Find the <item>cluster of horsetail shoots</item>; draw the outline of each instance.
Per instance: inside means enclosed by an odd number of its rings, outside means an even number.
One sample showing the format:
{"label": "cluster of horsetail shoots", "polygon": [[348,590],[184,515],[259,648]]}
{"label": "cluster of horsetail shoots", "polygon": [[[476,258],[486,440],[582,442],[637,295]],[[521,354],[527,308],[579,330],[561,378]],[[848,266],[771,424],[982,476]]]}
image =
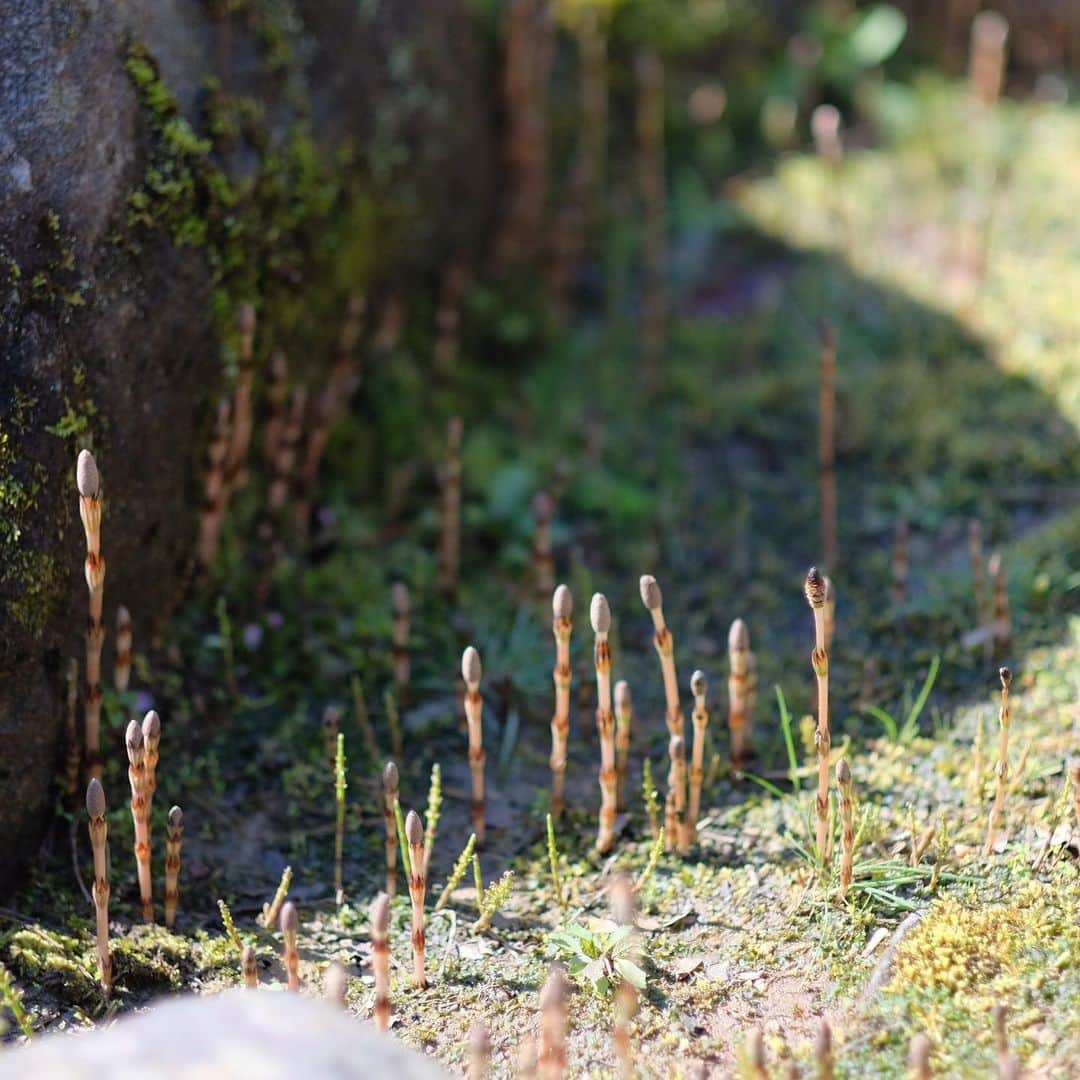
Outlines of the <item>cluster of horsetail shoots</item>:
{"label": "cluster of horsetail shoots", "polygon": [[603,594],[595,593],[590,604],[590,620],[594,635],[594,658],[597,686],[597,700],[596,719],[601,750],[601,765],[599,773],[601,795],[596,848],[603,855],[610,850],[615,840],[614,826],[617,810],[617,784],[615,734],[615,722],[612,706],[611,659],[608,637],[611,625],[611,614],[608,602]]}
{"label": "cluster of horsetail shoots", "polygon": [[708,689],[708,683],[703,672],[696,670],[691,677],[691,690],[695,702],[692,714],[693,734],[693,743],[691,760],[689,805],[687,823],[689,834],[692,842],[696,842],[697,834],[697,824],[700,812],[702,786],[704,778],[704,756],[706,736],[709,722],[709,715],[706,701]]}
{"label": "cluster of horsetail shoots", "polygon": [[990,854],[993,850],[997,840],[1004,807],[1009,772],[1008,755],[1010,720],[1009,689],[1012,677],[1010,669],[1003,666],[999,671],[1001,687],[1001,701],[999,719],[999,736],[998,759],[995,771],[996,781],[995,797],[991,807],[986,840],[984,847],[984,855]]}
{"label": "cluster of horsetail shoots", "polygon": [[384,1032],[389,1029],[391,1013],[390,994],[390,947],[388,938],[390,910],[390,897],[385,893],[380,893],[372,903],[370,911],[370,926],[372,965],[375,984],[375,997],[373,1017],[377,1030]]}
{"label": "cluster of horsetail shoots", "polygon": [[151,861],[149,830],[149,804],[146,788],[146,769],[143,730],[138,721],[131,719],[126,730],[125,741],[129,765],[128,774],[131,790],[130,806],[134,825],[134,848],[143,918],[147,921],[153,920]]}
{"label": "cluster of horsetail shoots", "polygon": [[81,757],[80,742],[77,725],[78,687],[79,668],[77,659],[72,657],[69,661],[66,673],[66,700],[65,723],[66,754],[65,759],[65,790],[69,805],[75,807],[79,786],[79,777]]}
{"label": "cluster of horsetail shoots", "polygon": [[397,844],[396,807],[398,802],[399,782],[399,773],[395,762],[389,761],[382,771],[383,811],[385,831],[386,879],[386,893],[391,898],[396,895],[397,883]]}
{"label": "cluster of horsetail shoots", "polygon": [[245,945],[241,951],[240,964],[241,974],[245,987],[252,989],[258,988],[257,954],[253,946]]}
{"label": "cluster of horsetail shoots", "polygon": [[892,555],[892,586],[891,593],[893,605],[899,607],[905,602],[907,595],[909,564],[909,526],[907,520],[901,519],[896,524],[894,532]]}
{"label": "cluster of horsetail shoots", "polygon": [[108,868],[106,805],[105,795],[99,779],[92,776],[86,791],[86,804],[89,820],[89,833],[93,854],[94,870],[93,899],[96,917],[96,932],[99,982],[106,998],[111,993],[112,979],[112,965],[109,950],[109,927],[108,910],[110,891]]}
{"label": "cluster of horsetail shoots", "polygon": [[830,862],[829,810],[829,757],[831,746],[829,723],[829,656],[825,633],[825,599],[826,587],[824,577],[816,567],[811,567],[806,576],[804,587],[805,594],[813,612],[815,624],[815,647],[811,655],[812,664],[817,680],[817,721],[815,735],[815,743],[818,759],[818,785],[815,803],[816,815],[816,844],[818,856],[825,868]]}
{"label": "cluster of horsetail shoots", "polygon": [[568,984],[562,968],[553,965],[541,990],[540,1001],[541,1016],[540,1029],[539,1076],[545,1080],[561,1080],[565,1073],[567,1061],[566,1042]]}
{"label": "cluster of horsetail shoots", "polygon": [[614,706],[616,726],[615,734],[616,748],[617,804],[619,809],[626,809],[630,743],[633,715],[632,697],[628,683],[623,679],[615,683],[614,692]]}
{"label": "cluster of horsetail shoots", "polygon": [[441,813],[442,799],[441,768],[439,764],[434,763],[431,770],[425,819],[426,823],[425,828],[423,858],[423,866],[424,874],[428,873]]}
{"label": "cluster of horsetail shoots", "polygon": [[993,599],[993,638],[995,649],[1000,653],[1010,644],[1012,632],[1006,574],[1001,553],[993,553],[988,562],[988,572],[992,581]]}
{"label": "cluster of horsetail shoots", "polygon": [[533,503],[534,528],[533,551],[533,569],[536,594],[541,605],[545,604],[555,585],[554,576],[554,563],[551,533],[551,523],[554,512],[554,503],[548,492],[540,491],[535,497]]}
{"label": "cluster of horsetail shoots", "polygon": [[746,624],[741,618],[733,621],[728,636],[728,645],[730,672],[728,681],[730,754],[733,769],[738,770],[745,764],[749,752],[748,727],[749,702],[748,695],[750,644],[749,632]]}
{"label": "cluster of horsetail shoots", "polygon": [[180,806],[175,805],[170,809],[167,819],[164,916],[166,927],[171,930],[174,925],[179,896],[178,882],[181,865],[181,853],[184,823],[183,812]]}
{"label": "cluster of horsetail shoots", "polygon": [[207,574],[214,562],[225,517],[228,498],[228,489],[226,477],[226,459],[229,449],[232,419],[230,402],[224,398],[219,403],[211,436],[207,449],[207,462],[203,485],[203,499],[201,507],[196,554],[196,562],[201,573]]}
{"label": "cluster of horsetail shoots", "polygon": [[456,861],[447,880],[446,884],[435,905],[434,910],[439,912],[444,908],[453,892],[458,886],[472,864],[476,842],[476,835],[472,833],[463,850]]}
{"label": "cluster of horsetail shoots", "polygon": [[483,747],[482,712],[482,699],[479,688],[482,671],[481,658],[476,648],[470,645],[463,652],[461,670],[466,687],[464,706],[468,730],[468,755],[472,787],[471,813],[478,849],[482,849],[485,842],[485,788],[484,779],[485,753]]}
{"label": "cluster of horsetail shoots", "polygon": [[425,965],[425,921],[424,908],[426,892],[426,884],[424,844],[424,830],[418,814],[411,810],[405,820],[405,833],[410,853],[410,872],[409,885],[412,908],[412,942],[414,969],[413,978],[414,985],[420,989],[426,988]]}
{"label": "cluster of horsetail shoots", "polygon": [[280,928],[283,939],[283,962],[286,972],[288,990],[296,992],[300,991],[299,968],[299,955],[297,945],[297,940],[299,925],[299,916],[297,906],[291,901],[287,901],[282,909],[280,916]]}
{"label": "cluster of horsetail shoots", "polygon": [[346,808],[347,772],[344,739],[344,734],[339,732],[336,739],[335,769],[335,798],[336,810],[335,833],[335,896],[337,905],[341,906],[344,902],[343,865],[343,854]]}
{"label": "cluster of horsetail shoots", "polygon": [[854,824],[854,800],[852,774],[847,760],[842,758],[836,765],[836,776],[839,793],[839,805],[841,821],[841,846],[840,893],[842,898],[846,896],[851,884],[853,871],[855,829]]}
{"label": "cluster of horsetail shoots", "polygon": [[85,757],[88,776],[101,779],[100,745],[100,728],[103,693],[101,682],[101,656],[105,633],[102,617],[106,563],[101,551],[101,527],[102,511],[100,475],[93,455],[85,448],[78,456],[76,474],[77,486],[80,498],[80,514],[84,528],[86,544],[85,576],[89,594],[86,639],[86,689],[84,706],[85,726]]}
{"label": "cluster of horsetail shoots", "polygon": [[666,699],[666,719],[669,735],[669,750],[671,761],[668,798],[671,806],[666,825],[669,845],[677,841],[680,852],[686,852],[689,847],[689,835],[684,818],[686,806],[685,720],[681,709],[674,655],[674,639],[666,624],[662,606],[662,592],[655,578],[649,574],[640,578],[640,592],[643,603],[649,611],[654,627],[654,644],[660,661]]}
{"label": "cluster of horsetail shoots", "polygon": [[831,323],[822,323],[820,334],[818,452],[821,549],[827,566],[834,567],[838,564],[837,488],[835,462],[835,433],[836,369],[837,349],[835,332]]}
{"label": "cluster of horsetail shoots", "polygon": [[560,584],[554,591],[552,602],[553,621],[552,625],[556,648],[556,661],[553,671],[553,679],[555,690],[555,707],[551,725],[552,750],[549,761],[552,777],[551,812],[556,821],[560,817],[564,806],[564,786],[570,718],[570,690],[572,678],[572,670],[570,662],[570,643],[572,631],[573,598],[570,589],[564,584]]}
{"label": "cluster of horsetail shoots", "polygon": [[392,585],[391,592],[392,622],[392,657],[394,681],[399,693],[404,694],[407,690],[410,679],[410,661],[409,646],[411,611],[411,600],[408,586],[402,581],[397,581]]}
{"label": "cluster of horsetail shoots", "polygon": [[445,458],[441,471],[440,516],[440,529],[437,582],[439,590],[444,596],[453,596],[457,590],[460,566],[460,515],[462,471],[461,450],[464,429],[461,417],[453,416],[448,423]]}
{"label": "cluster of horsetail shoots", "polygon": [[116,619],[116,651],[114,663],[114,685],[117,691],[123,692],[128,689],[131,673],[133,636],[131,615],[125,606],[121,605],[117,608]]}

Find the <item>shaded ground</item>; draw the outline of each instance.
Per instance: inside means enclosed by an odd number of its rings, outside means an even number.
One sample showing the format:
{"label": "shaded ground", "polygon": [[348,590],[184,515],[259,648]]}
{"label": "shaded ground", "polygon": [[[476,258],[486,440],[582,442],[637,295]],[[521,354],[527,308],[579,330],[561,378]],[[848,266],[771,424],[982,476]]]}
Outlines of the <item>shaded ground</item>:
{"label": "shaded ground", "polygon": [[[251,506],[236,515],[221,568],[222,594],[184,612],[172,647],[136,672],[165,719],[159,802],[181,801],[188,819],[180,937],[137,928],[121,755],[108,766],[120,1008],[179,987],[207,990],[236,980],[236,949],[222,936],[215,901],[227,898],[242,934],[257,940],[266,981],[280,979],[276,942],[254,920],[288,862],[301,912],[304,980],[316,986],[330,957],[350,964],[350,1007],[370,1011],[366,905],[383,878],[374,763],[349,712],[343,721],[350,761],[345,909],[332,905],[333,785],[320,728],[325,703],[350,703],[350,678],[359,676],[384,753],[391,743],[382,695],[390,680],[388,582],[402,576],[414,592],[413,704],[403,710],[402,803],[423,811],[431,762],[441,762],[446,800],[433,865],[434,894],[467,837],[465,742],[455,681],[461,646],[472,641],[484,657],[492,842],[481,857],[485,882],[512,864],[518,884],[492,935],[474,936],[470,890],[429,921],[430,990],[408,989],[408,898],[393,906],[396,1034],[458,1068],[474,1018],[491,1027],[498,1073],[510,1072],[522,1031],[535,1026],[537,994],[558,923],[606,916],[605,877],[615,868],[641,872],[651,846],[639,786],[646,755],[661,788],[667,765],[658,672],[636,576],[657,573],[685,684],[694,665],[710,676],[716,760],[696,857],[664,856],[641,897],[649,985],[633,1031],[641,1075],[732,1074],[748,1027],[762,1027],[770,1056],[807,1060],[821,1014],[834,1021],[841,1076],[900,1076],[910,1034],[926,1031],[942,1075],[986,1076],[992,1061],[991,1004],[1008,1003],[1013,1045],[1033,1075],[1066,1076],[1080,1048],[1072,1018],[1080,1005],[1077,865],[1062,833],[1033,868],[1054,825],[1071,821],[1062,762],[1078,748],[1080,369],[1075,222],[1064,218],[1080,126],[1069,111],[1010,107],[995,121],[972,122],[955,96],[934,85],[923,90],[922,130],[851,157],[838,178],[802,156],[731,188],[729,201],[710,203],[679,250],[680,307],[662,390],[648,394],[635,377],[633,327],[582,328],[528,369],[463,362],[452,378],[424,378],[425,337],[368,370],[359,423],[340,433],[312,558],[283,561],[266,611],[252,603]],[[559,486],[555,564],[576,595],[575,688],[589,684],[588,595],[600,588],[612,600],[614,676],[629,678],[636,701],[630,809],[615,861],[594,861],[597,749],[590,693],[574,694],[569,813],[557,832],[570,904],[564,917],[555,899],[542,838],[553,647],[530,580],[531,500],[537,488]],[[802,573],[816,555],[816,322],[825,315],[838,325],[840,545],[833,721],[835,751],[846,748],[863,808],[854,893],[846,904],[806,857],[812,764],[797,721],[810,705],[811,617],[801,593]],[[17,974],[39,1027],[99,1017],[87,912],[72,889],[66,828],[58,828],[51,860],[1,919],[0,955]],[[463,589],[451,607],[434,594],[434,464],[440,460],[445,416],[459,409],[466,418]],[[725,767],[726,629],[737,614],[748,620],[760,669],[755,771],[775,787],[730,778]],[[964,537],[974,515],[1008,569],[1015,641],[1001,658],[963,642],[975,619]],[[982,858],[996,732],[996,666],[1003,660],[1016,669],[1006,847]],[[611,1002],[583,989],[573,997],[571,1067],[581,1076],[610,1070]],[[859,705],[868,699],[901,719],[936,655],[941,669],[915,734],[891,741]],[[903,605],[889,603],[889,542],[899,517],[911,523],[911,588]],[[393,464],[416,463],[397,522],[374,512]],[[793,713],[799,790],[793,791],[772,688],[779,684]],[[994,206],[983,281],[970,228]],[[477,292],[473,320],[497,323],[496,297]],[[913,870],[909,850],[932,822],[937,834]],[[135,698],[107,702],[117,734]],[[898,925],[915,910],[923,921],[890,951]],[[974,775],[976,730],[982,724],[982,769]],[[405,400],[411,411],[387,415],[386,403]]]}

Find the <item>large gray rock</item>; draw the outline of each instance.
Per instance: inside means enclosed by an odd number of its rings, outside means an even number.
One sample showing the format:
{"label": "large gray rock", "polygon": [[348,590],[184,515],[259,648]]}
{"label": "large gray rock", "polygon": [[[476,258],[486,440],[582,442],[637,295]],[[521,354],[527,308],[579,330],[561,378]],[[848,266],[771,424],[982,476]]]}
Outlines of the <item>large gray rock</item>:
{"label": "large gray rock", "polygon": [[[93,444],[102,471],[106,501],[106,672],[110,671],[116,604],[131,608],[140,648],[169,606],[193,549],[206,437],[225,369],[212,315],[248,298],[282,321],[274,331],[293,348],[294,366],[323,354],[349,288],[426,270],[477,241],[493,201],[487,77],[463,0],[411,0],[408,4],[346,0],[248,0],[234,16],[215,18],[208,0],[5,0],[0,48],[0,793],[0,893],[36,848],[55,798],[53,779],[61,763],[62,671],[68,656],[82,656],[86,601],[73,466],[78,446]],[[207,155],[183,146],[188,132],[137,92],[128,66],[138,54],[200,136],[209,134],[214,78],[239,107],[227,118],[236,128]],[[354,148],[333,203],[297,220],[283,217],[322,197],[304,186],[304,164],[283,164],[298,129],[308,133],[325,162],[348,142]],[[228,218],[208,179],[212,174],[243,182],[265,174],[275,180],[230,213],[253,222],[236,248],[223,251]],[[384,208],[391,223],[376,253],[356,231]],[[208,241],[188,243],[205,219],[214,222]],[[240,254],[222,280],[223,256]]]}
{"label": "large gray rock", "polygon": [[380,1034],[370,1025],[325,1002],[286,992],[235,990],[210,998],[186,997],[161,1003],[142,1015],[125,1017],[108,1030],[45,1036],[24,1048],[0,1052],[0,1080],[69,1080],[73,1077],[96,1077],[111,1080],[207,1080],[277,1080],[302,1076],[333,1080],[392,1077],[396,1080],[439,1080],[447,1075],[428,1058],[407,1049],[391,1036]]}

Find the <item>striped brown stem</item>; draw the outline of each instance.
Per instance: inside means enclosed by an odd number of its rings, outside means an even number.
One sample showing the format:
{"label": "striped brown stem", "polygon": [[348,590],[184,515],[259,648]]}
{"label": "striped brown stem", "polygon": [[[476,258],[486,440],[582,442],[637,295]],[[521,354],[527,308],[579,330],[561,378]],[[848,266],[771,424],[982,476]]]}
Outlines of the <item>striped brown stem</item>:
{"label": "striped brown stem", "polygon": [[128,689],[130,679],[132,659],[132,643],[133,639],[131,615],[125,606],[121,605],[117,608],[116,619],[116,653],[114,663],[114,685],[117,691],[123,692]]}
{"label": "striped brown stem", "polygon": [[903,605],[907,597],[909,562],[908,548],[909,544],[909,527],[906,520],[899,520],[896,525],[894,533],[892,553],[892,580],[891,595],[894,608]]}
{"label": "striped brown stem", "polygon": [[253,429],[254,418],[253,413],[254,339],[256,328],[256,315],[253,305],[245,303],[239,306],[237,317],[239,336],[237,378],[233,394],[232,415],[232,426],[225,461],[225,479],[226,487],[229,492],[244,484],[246,462]]}
{"label": "striped brown stem", "polygon": [[86,795],[86,806],[89,818],[89,831],[94,863],[93,901],[95,906],[99,980],[105,997],[110,996],[112,984],[112,968],[109,947],[108,907],[110,892],[108,869],[106,806],[104,793],[99,780],[93,776],[88,785]]}
{"label": "striped brown stem", "polygon": [[146,756],[142,726],[133,718],[127,727],[125,740],[129,766],[128,774],[131,791],[130,805],[134,826],[134,848],[143,918],[148,922],[153,920],[152,886],[149,829],[148,800],[146,790]]}
{"label": "striped brown stem", "polygon": [[554,504],[550,495],[542,491],[535,496],[533,503],[534,530],[533,549],[533,564],[534,584],[537,596],[541,605],[545,604],[555,585],[554,578],[554,562],[551,535],[551,522],[554,511]]}
{"label": "striped brown stem", "polygon": [[759,1027],[754,1027],[748,1032],[746,1046],[746,1059],[749,1075],[755,1080],[769,1080],[769,1075],[763,1033]]}
{"label": "striped brown stem", "polygon": [[164,915],[166,928],[173,929],[179,896],[178,885],[181,862],[181,853],[183,833],[183,813],[180,807],[174,805],[169,812],[167,820],[166,858],[165,865],[165,896]]}
{"label": "striped brown stem", "polygon": [[213,565],[225,516],[228,499],[228,488],[226,480],[226,459],[229,449],[232,419],[230,402],[224,398],[219,404],[212,433],[207,449],[207,461],[203,484],[203,499],[201,509],[196,554],[196,562],[200,573],[205,575]]}
{"label": "striped brown stem", "polygon": [[830,323],[822,323],[820,335],[818,451],[821,549],[827,566],[834,569],[838,563],[837,489],[835,463],[835,434],[836,364],[837,352],[835,331]]}
{"label": "striped brown stem", "polygon": [[662,606],[662,592],[654,577],[645,574],[640,580],[641,597],[652,618],[654,626],[654,644],[660,661],[665,691],[666,707],[666,719],[669,735],[669,750],[680,755],[679,761],[673,759],[668,780],[681,777],[681,784],[677,780],[674,789],[674,809],[678,819],[677,829],[668,832],[668,843],[677,842],[680,853],[689,850],[689,833],[685,819],[686,797],[685,783],[686,778],[685,743],[684,739],[685,721],[680,704],[674,653],[674,639],[665,622]]}
{"label": "striped brown stem", "polygon": [[628,684],[625,680],[620,680],[614,686],[614,706],[616,722],[615,741],[616,745],[617,803],[618,809],[625,809],[627,804],[627,793],[630,743],[633,715],[633,707],[631,694]]}
{"label": "striped brown stem", "polygon": [[299,922],[298,909],[292,901],[287,901],[282,908],[279,923],[283,939],[283,962],[287,975],[287,985],[289,990],[296,992],[300,991],[299,968],[299,955],[297,945]]}
{"label": "striped brown stem", "polygon": [[[625,979],[618,981],[615,991],[615,1020],[613,1032],[613,1049],[618,1075],[625,1080],[634,1076],[633,1057],[630,1033],[631,1022],[638,1009],[638,994],[636,988]],[[619,873],[613,880],[609,890],[609,902],[613,919],[618,925],[634,927],[636,921],[635,890],[631,879],[626,873]]]}
{"label": "striped brown stem", "polygon": [[675,833],[669,833],[666,845],[667,850],[672,850],[674,840],[680,853],[685,854],[690,848],[687,808],[679,809],[678,802],[678,792],[687,790],[687,772],[685,738],[680,735],[669,738],[669,755],[670,765],[668,775],[669,794],[674,794],[672,806],[675,816]]}
{"label": "striped brown stem", "polygon": [[287,502],[291,480],[303,431],[303,420],[307,403],[307,388],[300,385],[293,388],[289,400],[289,405],[278,446],[270,483],[267,492],[267,516],[271,519],[279,517]]}
{"label": "striped brown stem", "polygon": [[147,804],[147,813],[150,813],[153,796],[156,792],[157,782],[156,773],[159,760],[161,725],[159,714],[154,710],[149,710],[145,715],[142,725],[142,729],[145,752]]}
{"label": "striped brown stem", "polygon": [[407,584],[401,580],[392,584],[391,593],[392,623],[392,651],[394,680],[399,693],[403,698],[407,690],[410,679],[410,661],[409,648],[411,605],[410,593]]}
{"label": "striped brown stem", "polygon": [[921,1032],[911,1037],[909,1049],[909,1063],[912,1080],[931,1080],[932,1074],[930,1061],[932,1050],[932,1045],[928,1037]]}
{"label": "striped brown stem", "polygon": [[553,673],[553,680],[555,688],[555,709],[551,724],[552,749],[549,761],[552,777],[551,813],[554,819],[558,820],[564,808],[564,787],[570,720],[570,690],[572,678],[572,670],[570,662],[570,643],[572,631],[573,598],[569,588],[564,583],[555,590],[552,601],[553,621],[552,625],[556,648],[556,661]]}
{"label": "striped brown stem", "polygon": [[443,274],[439,302],[435,316],[436,336],[434,350],[435,364],[443,371],[449,371],[454,366],[460,346],[461,310],[462,299],[469,283],[469,271],[463,263],[454,261],[450,263]]}
{"label": "striped brown stem", "polygon": [[399,775],[397,765],[392,761],[388,761],[382,772],[383,804],[385,835],[386,869],[387,870],[386,889],[387,896],[391,898],[396,895],[397,885],[397,836],[395,810],[399,795]]}
{"label": "striped brown stem", "polygon": [[694,672],[691,681],[691,690],[695,700],[695,705],[692,713],[693,737],[690,778],[690,790],[687,822],[691,843],[697,843],[697,824],[700,812],[702,786],[704,778],[704,758],[706,735],[709,722],[709,715],[706,702],[708,687],[707,681],[703,673],[699,670]]}
{"label": "striped brown stem", "polygon": [[597,702],[596,719],[601,750],[601,767],[599,773],[601,797],[596,848],[601,855],[607,853],[614,844],[615,836],[614,828],[617,809],[617,782],[615,736],[615,721],[612,708],[611,660],[608,636],[611,625],[611,615],[609,605],[603,594],[595,593],[590,608],[590,620],[595,637],[594,654],[597,688]]}
{"label": "striped brown stem", "polygon": [[453,596],[457,590],[460,567],[460,516],[462,467],[461,460],[461,450],[464,429],[461,417],[455,416],[448,422],[445,460],[440,471],[441,486],[440,505],[440,527],[437,581],[439,591],[445,596]]}
{"label": "striped brown stem", "polygon": [[993,597],[993,640],[995,651],[999,654],[1003,652],[1011,642],[1012,634],[1011,621],[1006,576],[1001,553],[993,553],[988,562],[988,572],[992,581]]}
{"label": "striped brown stem", "polygon": [[836,765],[836,776],[839,793],[839,804],[842,830],[841,841],[840,894],[842,899],[846,896],[852,882],[855,831],[854,826],[854,799],[851,769],[846,759],[841,759]]}
{"label": "striped brown stem", "polygon": [[388,936],[390,909],[390,897],[385,893],[380,893],[372,903],[370,914],[370,925],[372,964],[375,984],[374,1021],[377,1030],[385,1032],[389,1030],[391,1013],[390,992],[390,948]]}
{"label": "striped brown stem", "polygon": [[250,945],[245,945],[241,951],[241,972],[244,984],[248,988],[258,988],[257,954],[254,948]]}
{"label": "striped brown stem", "polygon": [[817,680],[817,720],[815,738],[818,760],[818,785],[815,803],[816,815],[816,840],[817,852],[824,868],[828,868],[831,857],[829,827],[829,758],[831,747],[829,723],[829,656],[825,634],[825,579],[816,567],[811,567],[806,576],[804,590],[814,615],[816,644],[811,656],[812,664]]}
{"label": "striped brown stem", "polygon": [[409,847],[411,875],[409,885],[412,908],[412,941],[414,972],[413,977],[414,986],[420,989],[426,988],[425,965],[425,915],[424,910],[426,891],[424,840],[424,830],[419,815],[414,811],[410,811],[405,822],[405,833]]}
{"label": "striped brown stem", "polygon": [[1010,724],[1009,688],[1012,676],[1010,669],[1003,667],[999,671],[1001,687],[1001,701],[999,719],[999,737],[998,760],[995,772],[996,786],[995,796],[990,813],[986,840],[984,846],[983,855],[991,854],[997,841],[1003,812],[1009,773],[1008,755]]}
{"label": "striped brown stem", "polygon": [[485,842],[485,781],[484,777],[485,755],[483,747],[482,714],[482,699],[479,688],[482,672],[481,661],[478,651],[472,646],[468,646],[463,653],[461,670],[466,686],[464,702],[468,731],[469,749],[468,754],[472,785],[472,797],[471,810],[477,849],[482,849]]}
{"label": "striped brown stem", "polygon": [[77,725],[78,687],[79,670],[77,658],[72,657],[69,662],[66,674],[67,689],[66,694],[65,733],[66,751],[64,784],[68,803],[73,809],[77,799],[81,758],[80,741]]}
{"label": "striped brown stem", "polygon": [[746,623],[741,619],[736,619],[729,630],[728,643],[730,670],[728,684],[729,706],[729,732],[731,761],[733,770],[739,770],[745,764],[748,754],[747,724],[748,702],[748,666],[750,639]]}
{"label": "striped brown stem", "polygon": [[984,11],[976,15],[971,26],[969,69],[969,80],[972,97],[986,108],[991,108],[997,103],[1003,87],[1006,62],[1006,46],[1009,30],[1008,23],[1003,16],[993,11]]}
{"label": "striped brown stem", "polygon": [[516,1056],[516,1074],[517,1080],[536,1080],[538,1063],[537,1043],[534,1037],[526,1034],[518,1045]]}
{"label": "striped brown stem", "polygon": [[101,656],[105,633],[102,617],[106,563],[101,551],[101,526],[102,512],[100,475],[92,454],[84,449],[78,455],[76,477],[80,500],[80,514],[84,528],[86,544],[85,576],[89,595],[86,640],[86,690],[84,707],[85,725],[85,756],[88,776],[101,779],[100,745],[100,729],[103,692],[101,682]]}
{"label": "striped brown stem", "polygon": [[468,1076],[469,1080],[483,1080],[487,1076],[491,1053],[491,1041],[486,1027],[482,1022],[478,1021],[472,1025],[469,1035],[469,1063]]}
{"label": "striped brown stem", "polygon": [[541,990],[540,1001],[541,1014],[540,1031],[539,1075],[544,1080],[562,1080],[565,1073],[567,1062],[566,1041],[568,984],[562,969],[553,965]]}

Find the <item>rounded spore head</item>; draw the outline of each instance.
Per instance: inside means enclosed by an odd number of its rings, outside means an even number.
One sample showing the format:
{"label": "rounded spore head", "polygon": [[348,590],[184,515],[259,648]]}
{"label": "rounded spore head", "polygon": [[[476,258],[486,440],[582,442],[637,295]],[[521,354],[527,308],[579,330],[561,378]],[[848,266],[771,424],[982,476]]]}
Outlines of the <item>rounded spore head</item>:
{"label": "rounded spore head", "polygon": [[747,625],[742,618],[738,618],[733,621],[729,630],[728,641],[729,653],[744,652],[750,648],[750,638]]}
{"label": "rounded spore head", "polygon": [[621,710],[628,709],[632,706],[632,698],[630,689],[628,683],[624,680],[619,680],[614,687],[614,704],[616,708]]}
{"label": "rounded spore head", "polygon": [[851,783],[852,777],[850,766],[847,760],[842,758],[836,765],[836,776],[838,785],[845,787]]}
{"label": "rounded spore head", "polygon": [[405,832],[408,844],[415,847],[423,844],[424,834],[423,826],[419,814],[414,810],[410,810],[406,818],[405,825]]}
{"label": "rounded spore head", "polygon": [[382,782],[384,789],[387,793],[392,795],[397,793],[399,786],[399,773],[398,768],[393,761],[389,761],[384,767],[382,774]]}
{"label": "rounded spore head", "polygon": [[480,682],[482,674],[482,666],[479,652],[474,646],[470,645],[463,651],[461,669],[463,678],[467,685],[474,685]]}
{"label": "rounded spore head", "polygon": [[999,676],[1002,687],[1006,689],[1010,686],[1012,679],[1012,672],[1008,667],[1002,666],[999,670]]}
{"label": "rounded spore head", "polygon": [[706,694],[708,689],[708,684],[705,674],[700,670],[695,670],[692,675],[690,683],[691,691],[694,696],[702,696]]}
{"label": "rounded spore head", "polygon": [[410,607],[410,595],[408,587],[404,581],[395,581],[391,588],[391,600],[392,610],[397,614],[408,614]]}
{"label": "rounded spore head", "polygon": [[167,821],[168,827],[174,829],[178,829],[182,827],[184,822],[184,815],[181,807],[177,805],[173,805],[169,811]]}
{"label": "rounded spore head", "polygon": [[823,607],[825,601],[826,587],[824,577],[817,567],[811,567],[807,572],[804,585],[805,594],[811,607],[816,609]]}
{"label": "rounded spore head", "polygon": [[641,598],[645,607],[651,611],[659,609],[662,604],[662,593],[658,583],[653,575],[642,575],[639,584]]}
{"label": "rounded spore head", "polygon": [[156,710],[149,710],[145,715],[142,724],[142,732],[144,740],[148,741],[160,738],[161,724],[160,717]]}
{"label": "rounded spore head", "polygon": [[100,475],[94,457],[88,449],[82,449],[78,456],[76,473],[77,487],[81,496],[92,499],[98,497],[100,489]]}
{"label": "rounded spore head", "polygon": [[299,915],[298,910],[294,902],[290,901],[286,901],[280,912],[279,925],[281,932],[287,934],[293,934],[297,932],[299,924]]}
{"label": "rounded spore head", "polygon": [[611,623],[611,613],[607,598],[601,593],[595,593],[592,598],[590,606],[590,620],[593,631],[598,634],[605,634],[610,631]]}
{"label": "rounded spore head", "polygon": [[125,741],[128,751],[133,752],[142,749],[144,742],[144,738],[142,726],[133,718],[127,726],[125,734]]}
{"label": "rounded spore head", "polygon": [[566,584],[561,584],[554,590],[552,605],[553,614],[556,619],[567,619],[571,617],[573,609],[573,597],[570,589]]}
{"label": "rounded spore head", "polygon": [[385,935],[388,931],[390,911],[390,903],[389,896],[384,892],[380,892],[372,903],[370,911],[370,922],[372,932],[379,935]]}
{"label": "rounded spore head", "polygon": [[253,946],[249,945],[244,945],[241,951],[241,966],[243,970],[255,970],[257,963],[257,955]]}
{"label": "rounded spore head", "polygon": [[106,810],[106,802],[103,788],[97,777],[91,779],[87,787],[86,796],[86,806],[89,816],[93,819],[104,817]]}

